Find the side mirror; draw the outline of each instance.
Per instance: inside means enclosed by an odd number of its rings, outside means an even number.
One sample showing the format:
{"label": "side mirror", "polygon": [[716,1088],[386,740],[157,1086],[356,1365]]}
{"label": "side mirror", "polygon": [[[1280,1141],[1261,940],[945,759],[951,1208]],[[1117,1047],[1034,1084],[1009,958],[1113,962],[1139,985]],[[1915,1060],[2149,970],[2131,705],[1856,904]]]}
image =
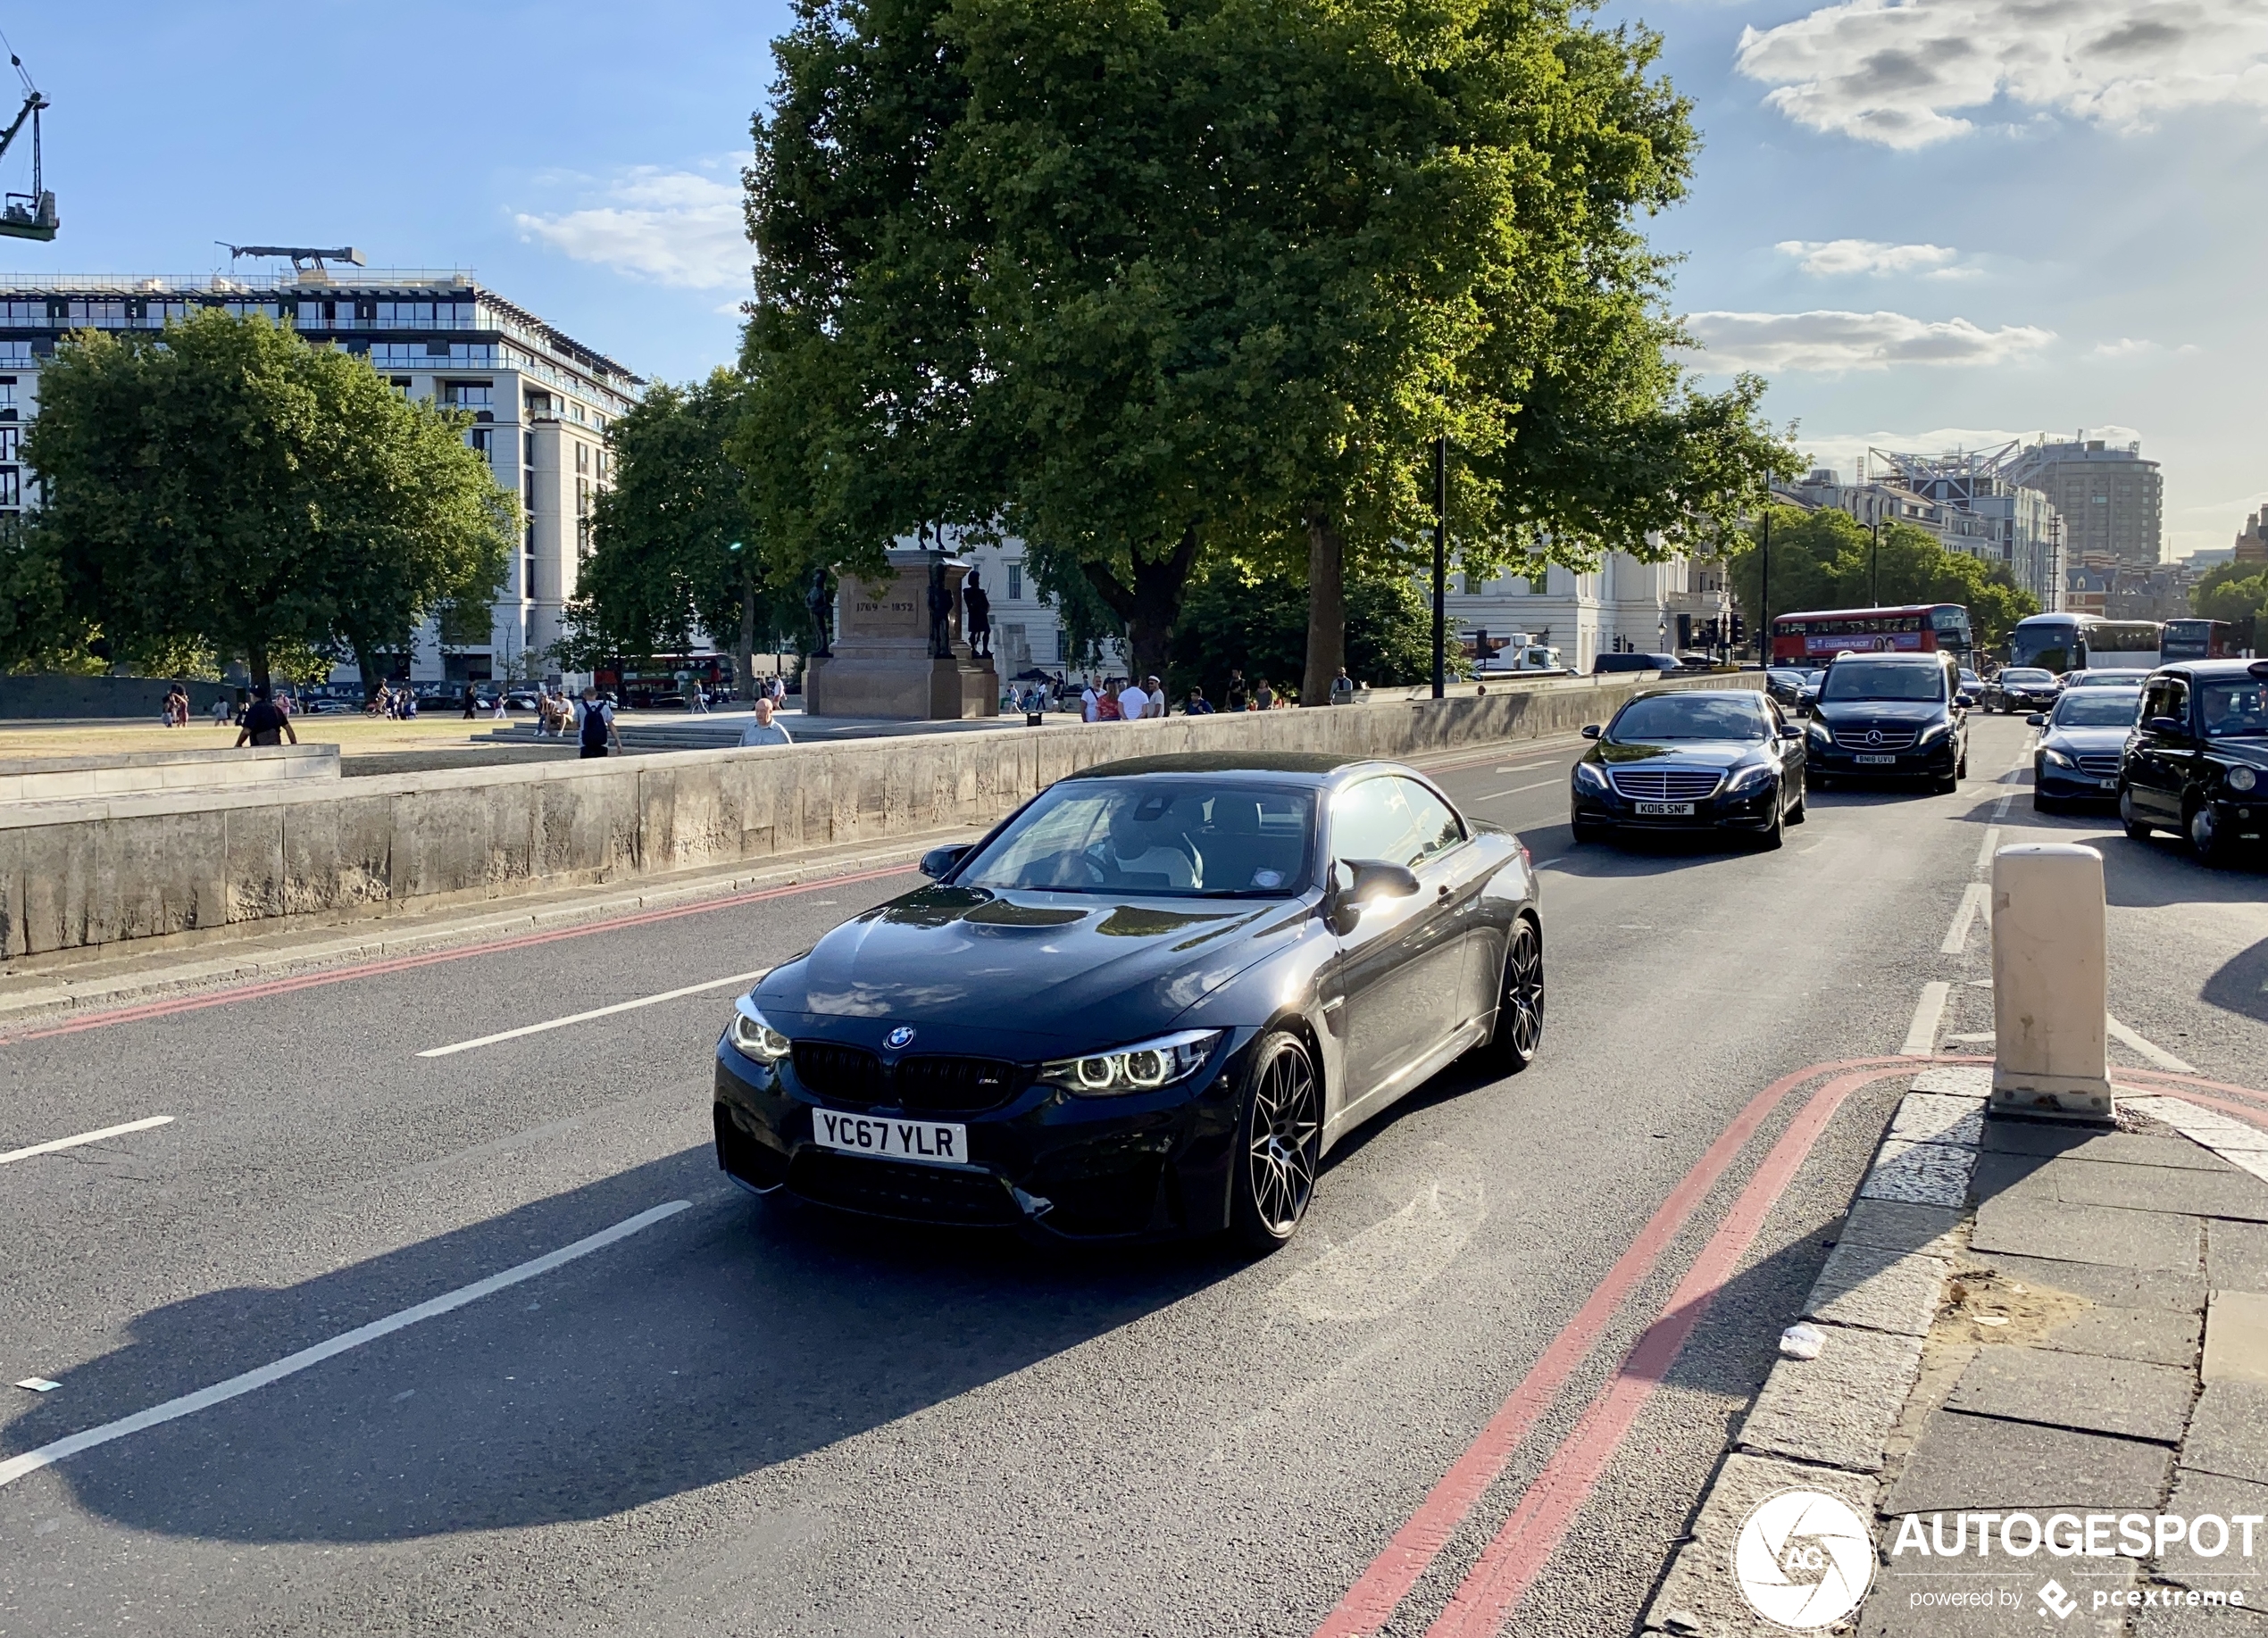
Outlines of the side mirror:
{"label": "side mirror", "polygon": [[1589,740],[1595,740],[1600,737],[1603,729],[1599,724],[1585,725],[1580,730],[1581,737]]}
{"label": "side mirror", "polygon": [[940,879],[949,874],[961,861],[971,850],[971,844],[942,846],[930,850],[921,857],[917,868],[921,874],[932,879]]}
{"label": "side mirror", "polygon": [[1964,690],[1955,695],[1955,703],[1963,708],[1973,707],[1977,703],[1974,695]]}
{"label": "side mirror", "polygon": [[2148,719],[2145,725],[2147,731],[2158,735],[2177,737],[2188,737],[2188,725],[2180,719],[2166,716],[2158,716]]}
{"label": "side mirror", "polygon": [[2027,715],[2026,719],[2027,726],[2034,728],[2040,728],[2046,726],[2047,719],[2044,713],[2035,712]]}
{"label": "side mirror", "polygon": [[1791,724],[1782,724],[1779,730],[1779,737],[1783,740],[1801,740],[1804,736],[1804,729]]}
{"label": "side mirror", "polygon": [[1329,920],[1334,932],[1343,935],[1353,929],[1365,903],[1382,898],[1413,896],[1420,891],[1420,884],[1414,873],[1403,866],[1382,861],[1341,861],[1350,877],[1347,886],[1334,894],[1330,905]]}

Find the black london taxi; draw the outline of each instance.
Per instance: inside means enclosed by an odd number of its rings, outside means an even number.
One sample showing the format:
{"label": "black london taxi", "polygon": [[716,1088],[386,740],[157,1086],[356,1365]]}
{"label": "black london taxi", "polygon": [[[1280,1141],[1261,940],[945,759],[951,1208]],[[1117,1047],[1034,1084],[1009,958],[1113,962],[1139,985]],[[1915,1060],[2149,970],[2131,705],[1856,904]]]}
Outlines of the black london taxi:
{"label": "black london taxi", "polygon": [[2268,660],[2196,661],[2156,669],[2145,681],[2137,724],[2123,750],[2117,799],[2128,836],[2143,840],[2157,828],[2185,836],[2197,858],[2208,864],[2220,863],[2240,845],[2257,846],[2268,827]]}

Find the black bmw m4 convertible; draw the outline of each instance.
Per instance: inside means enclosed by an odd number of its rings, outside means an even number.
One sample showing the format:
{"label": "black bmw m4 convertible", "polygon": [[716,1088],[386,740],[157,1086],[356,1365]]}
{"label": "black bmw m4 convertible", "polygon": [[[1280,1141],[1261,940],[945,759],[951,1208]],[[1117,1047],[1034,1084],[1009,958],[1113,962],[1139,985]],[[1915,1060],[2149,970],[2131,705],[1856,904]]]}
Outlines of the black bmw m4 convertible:
{"label": "black bmw m4 convertible", "polygon": [[1303,1219],[1324,1152],[1359,1124],[1462,1056],[1497,1074],[1525,1068],[1541,1042],[1545,984],[1537,886],[1526,848],[1509,832],[1464,818],[1424,776],[1393,763],[1312,754],[1165,756],[1095,767],[1049,786],[973,846],[938,849],[921,861],[930,884],[857,917],[766,976],[738,1003],[716,1052],[714,1121],[720,1165],[745,1186],[871,1215],[920,1222],[1015,1227],[1045,1238],[1103,1241],[1230,1231],[1255,1251],[1280,1246]]}

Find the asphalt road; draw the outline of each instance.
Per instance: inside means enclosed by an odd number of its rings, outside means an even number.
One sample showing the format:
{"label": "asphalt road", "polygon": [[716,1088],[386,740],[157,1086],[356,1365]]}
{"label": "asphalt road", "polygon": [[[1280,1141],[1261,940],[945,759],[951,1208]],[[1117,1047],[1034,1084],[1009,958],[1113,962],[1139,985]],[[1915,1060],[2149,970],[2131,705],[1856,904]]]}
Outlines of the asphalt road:
{"label": "asphalt road", "polygon": [[[2022,787],[1995,781],[2022,756],[2025,729],[1987,719],[1957,794],[1824,792],[1778,854],[1686,843],[1572,849],[1564,826],[1568,743],[1470,762],[1442,776],[1469,811],[1519,829],[1543,863],[1550,1023],[1539,1063],[1497,1084],[1446,1076],[1341,1147],[1296,1245],[1258,1264],[1207,1245],[1069,1257],[986,1237],[866,1226],[753,1201],[723,1184],[708,1152],[710,1051],[731,985],[432,1058],[420,1052],[760,969],[914,877],[824,884],[763,902],[0,1045],[0,1152],[164,1115],[169,1124],[0,1164],[0,1381],[53,1379],[52,1393],[9,1387],[4,1459],[238,1376],[509,1270],[513,1282],[225,1399],[0,1483],[0,1635],[79,1634],[1305,1634],[1315,1633],[1757,1090],[1805,1065],[1897,1052],[1929,982],[1950,986],[1934,1040],[1990,1029],[1984,926],[1946,950],[1989,832],[2100,839],[2111,866],[2114,1013],[2151,1043],[2218,1077],[2257,1083],[2268,1057],[2268,873],[2202,871],[2171,842],[2129,844],[2110,819],[2034,819]],[[1882,1081],[1841,1107],[1532,1577],[1506,1628],[1524,1635],[1628,1632],[1808,1282],[1897,1094]],[[1569,1434],[1798,1106],[1791,1101],[1740,1151],[1427,1566],[1384,1631],[1427,1632]]]}

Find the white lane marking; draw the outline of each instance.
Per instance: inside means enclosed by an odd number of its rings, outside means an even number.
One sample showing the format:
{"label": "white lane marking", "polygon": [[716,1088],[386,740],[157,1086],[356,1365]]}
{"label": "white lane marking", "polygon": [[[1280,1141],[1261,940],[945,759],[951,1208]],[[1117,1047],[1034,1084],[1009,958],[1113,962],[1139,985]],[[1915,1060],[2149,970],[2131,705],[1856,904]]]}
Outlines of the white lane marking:
{"label": "white lane marking", "polygon": [[2193,1075],[2199,1073],[2194,1067],[2143,1037],[2125,1024],[2106,1014],[2105,1026],[2110,1035],[2160,1068],[2172,1072]]}
{"label": "white lane marking", "polygon": [[1934,1056],[1936,1035],[1949,994],[1949,985],[1942,981],[1930,981],[1922,986],[1905,1042],[1899,1050],[1899,1056]]}
{"label": "white lane marking", "polygon": [[1555,786],[1561,782],[1554,779],[1527,785],[1472,798],[1473,802],[1485,802],[1538,789]]}
{"label": "white lane marking", "polygon": [[420,1058],[437,1058],[538,1034],[728,986],[750,985],[771,970],[767,969],[722,977],[559,1018],[420,1052]]}
{"label": "white lane marking", "polygon": [[690,1201],[678,1200],[656,1206],[577,1242],[328,1340],[255,1369],[117,1420],[77,1433],[0,1462],[0,1487],[71,1456],[188,1416],[247,1393],[362,1345],[538,1276],[604,1248],[690,1208]]}
{"label": "white lane marking", "polygon": [[2009,811],[2016,792],[2012,789],[2003,794],[1997,800],[1993,810],[1993,817],[1996,821],[2004,820],[2007,818]]}
{"label": "white lane marking", "polygon": [[1972,925],[1980,915],[1989,927],[1990,919],[1989,884],[1972,881],[1964,886],[1963,896],[1949,929],[1941,945],[1941,953],[1955,955],[1963,954]]}
{"label": "white lane marking", "polygon": [[166,1115],[148,1118],[0,1153],[0,1166],[40,1155],[62,1151],[171,1123],[175,1118]]}
{"label": "white lane marking", "polygon": [[1497,774],[1505,774],[1532,771],[1534,769],[1555,765],[1555,759],[1531,762],[1527,764],[1495,767],[1492,771]]}
{"label": "white lane marking", "polygon": [[1979,852],[1975,867],[1975,873],[1981,877],[1989,875],[2001,833],[2000,826],[1995,825],[1987,827]]}
{"label": "white lane marking", "polygon": [[1561,856],[1555,856],[1549,859],[1533,861],[1530,866],[1531,871],[1539,872],[1544,869],[1557,865]]}

